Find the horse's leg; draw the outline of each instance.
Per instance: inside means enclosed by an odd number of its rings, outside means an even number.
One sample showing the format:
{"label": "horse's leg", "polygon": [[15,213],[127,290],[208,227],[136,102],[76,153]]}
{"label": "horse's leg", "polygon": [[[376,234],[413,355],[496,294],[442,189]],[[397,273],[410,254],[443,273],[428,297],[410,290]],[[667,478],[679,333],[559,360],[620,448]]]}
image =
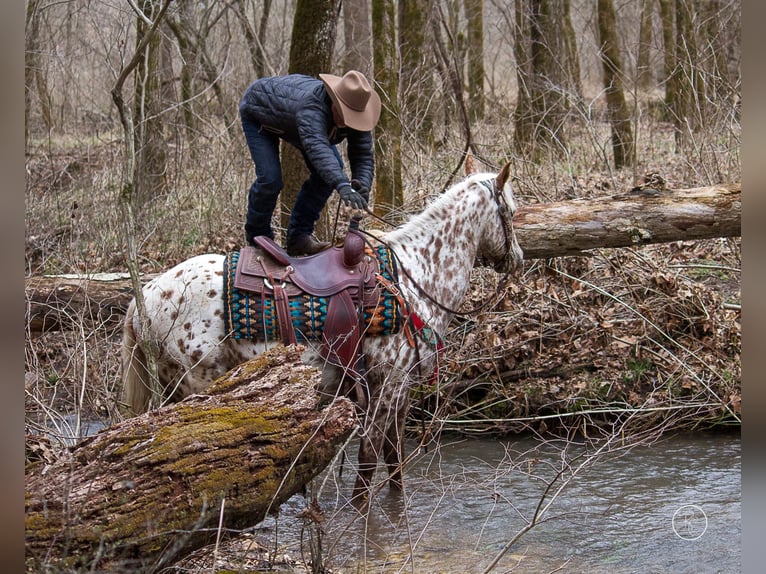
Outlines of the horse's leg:
{"label": "horse's leg", "polygon": [[358,459],[358,463],[357,474],[354,486],[352,498],[355,504],[360,505],[366,503],[369,498],[372,478],[376,469],[377,457],[375,456],[370,457],[369,454],[364,452],[365,441],[363,440],[361,444]]}
{"label": "horse's leg", "polygon": [[376,377],[368,378],[370,386],[370,398],[367,409],[363,416],[363,426],[360,442],[357,465],[357,476],[354,487],[353,496],[355,503],[366,503],[369,498],[373,478],[383,451],[388,420],[392,398],[392,393],[384,384],[380,384]]}
{"label": "horse's leg", "polygon": [[389,376],[381,381],[374,379],[370,381],[370,400],[364,423],[364,432],[360,445],[358,464],[358,474],[354,491],[355,496],[364,494],[365,489],[369,490],[377,465],[378,459],[383,458],[387,466],[392,487],[401,489],[401,467],[405,418],[408,404],[408,379],[400,374],[392,376],[389,370]]}
{"label": "horse's leg", "polygon": [[383,452],[389,476],[389,484],[392,489],[398,490],[402,490],[402,465],[404,450],[404,432],[406,409],[399,409],[395,420],[391,421],[387,430],[383,448]]}

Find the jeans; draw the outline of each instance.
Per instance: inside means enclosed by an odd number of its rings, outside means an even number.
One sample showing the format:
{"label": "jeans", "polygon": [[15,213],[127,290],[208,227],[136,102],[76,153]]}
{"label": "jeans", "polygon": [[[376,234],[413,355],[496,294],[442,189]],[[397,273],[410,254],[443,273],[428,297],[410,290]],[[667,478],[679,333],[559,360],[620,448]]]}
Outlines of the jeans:
{"label": "jeans", "polygon": [[[280,193],[283,187],[283,182],[279,151],[280,137],[276,134],[262,129],[258,122],[247,117],[241,117],[242,127],[249,150],[255,166],[256,178],[249,190],[247,214],[245,228],[247,243],[253,245],[252,236],[265,235],[273,239],[274,235],[271,225],[271,220]],[[287,238],[313,233],[315,223],[333,191],[333,187],[324,181],[311,164],[303,151],[301,152],[310,174],[300,188],[288,222]],[[342,170],[344,165],[336,146],[331,146]]]}

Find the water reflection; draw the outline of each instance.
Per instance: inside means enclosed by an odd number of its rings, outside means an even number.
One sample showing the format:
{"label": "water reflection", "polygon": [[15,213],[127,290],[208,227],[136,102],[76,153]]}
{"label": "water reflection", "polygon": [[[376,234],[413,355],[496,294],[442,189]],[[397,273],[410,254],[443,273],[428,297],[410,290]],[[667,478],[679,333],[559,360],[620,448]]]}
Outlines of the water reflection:
{"label": "water reflection", "polygon": [[[325,563],[334,572],[481,572],[490,565],[511,538],[527,526],[537,510],[552,500],[542,522],[526,533],[500,558],[495,572],[544,573],[559,568],[566,572],[683,572],[706,573],[740,571],[740,441],[738,435],[686,435],[662,440],[650,447],[641,447],[596,458],[591,466],[579,467],[593,452],[571,445],[562,453],[561,445],[543,445],[532,439],[508,441],[484,440],[443,440],[439,446],[417,456],[405,471],[405,491],[397,495],[385,487],[375,499],[369,516],[361,516],[347,503],[354,477],[348,463],[341,477],[337,469],[317,480],[313,486],[325,515],[322,539]],[[295,517],[306,501],[296,496],[283,506],[279,523],[279,542],[296,556],[300,556],[301,522]],[[541,505],[540,500],[548,484],[557,474],[561,476]],[[272,532],[273,524],[263,523],[264,533]],[[570,480],[559,493],[560,480]]]}

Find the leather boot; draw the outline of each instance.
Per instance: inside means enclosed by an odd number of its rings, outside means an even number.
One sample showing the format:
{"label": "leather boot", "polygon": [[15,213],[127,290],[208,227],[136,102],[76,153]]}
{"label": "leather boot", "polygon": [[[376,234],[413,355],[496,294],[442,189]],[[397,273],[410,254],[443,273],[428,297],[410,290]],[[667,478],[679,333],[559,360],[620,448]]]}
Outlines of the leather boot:
{"label": "leather boot", "polygon": [[293,256],[312,255],[330,247],[331,243],[319,240],[312,234],[304,234],[286,238],[286,250],[289,256]]}

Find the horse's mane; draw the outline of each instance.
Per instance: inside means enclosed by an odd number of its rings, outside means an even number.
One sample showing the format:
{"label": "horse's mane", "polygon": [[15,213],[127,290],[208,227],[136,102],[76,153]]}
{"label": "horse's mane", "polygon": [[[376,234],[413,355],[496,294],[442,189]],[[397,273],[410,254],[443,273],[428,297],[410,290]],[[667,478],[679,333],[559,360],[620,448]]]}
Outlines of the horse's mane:
{"label": "horse's mane", "polygon": [[495,179],[498,174],[490,173],[476,173],[455,184],[428,204],[421,212],[411,215],[408,220],[396,228],[385,234],[387,240],[411,241],[415,232],[429,228],[439,222],[436,213],[442,212],[444,206],[455,201],[457,195],[462,193],[471,186],[477,183],[481,184]]}

